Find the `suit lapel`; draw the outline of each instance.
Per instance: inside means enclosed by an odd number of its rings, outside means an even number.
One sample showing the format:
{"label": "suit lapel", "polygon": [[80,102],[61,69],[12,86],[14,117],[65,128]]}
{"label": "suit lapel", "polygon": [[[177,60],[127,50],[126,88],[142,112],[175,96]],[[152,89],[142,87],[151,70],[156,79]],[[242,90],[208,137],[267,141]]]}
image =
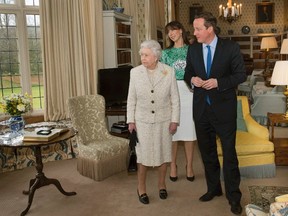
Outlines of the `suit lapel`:
{"label": "suit lapel", "polygon": [[[202,74],[201,77],[207,77],[207,73],[206,72],[204,59],[203,50],[202,43],[198,43],[197,51],[198,55],[197,56],[199,59],[195,59],[197,60],[195,61],[198,65],[199,63],[199,68],[201,68],[201,70],[197,73],[201,73]],[[194,57],[196,58],[196,56]]]}
{"label": "suit lapel", "polygon": [[219,58],[223,57],[222,54],[223,49],[222,46],[223,41],[218,37],[218,42],[217,42],[215,51],[214,56],[212,62],[210,74],[210,78],[211,76],[212,75],[214,70],[212,69],[214,68],[216,63],[218,62],[222,62],[218,60],[220,59]]}

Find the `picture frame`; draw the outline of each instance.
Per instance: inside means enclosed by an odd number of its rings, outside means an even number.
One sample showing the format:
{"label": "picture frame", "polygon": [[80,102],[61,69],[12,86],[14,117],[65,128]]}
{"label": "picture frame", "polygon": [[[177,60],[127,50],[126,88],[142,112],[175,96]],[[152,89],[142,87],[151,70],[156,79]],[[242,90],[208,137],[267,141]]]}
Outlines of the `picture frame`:
{"label": "picture frame", "polygon": [[274,13],[275,7],[275,3],[273,2],[262,2],[260,3],[256,3],[256,24],[273,24],[274,22],[274,18],[275,14]]}
{"label": "picture frame", "polygon": [[199,4],[194,4],[190,7],[189,8],[189,23],[192,24],[193,24],[194,19],[195,15],[203,11],[203,6],[202,6]]}

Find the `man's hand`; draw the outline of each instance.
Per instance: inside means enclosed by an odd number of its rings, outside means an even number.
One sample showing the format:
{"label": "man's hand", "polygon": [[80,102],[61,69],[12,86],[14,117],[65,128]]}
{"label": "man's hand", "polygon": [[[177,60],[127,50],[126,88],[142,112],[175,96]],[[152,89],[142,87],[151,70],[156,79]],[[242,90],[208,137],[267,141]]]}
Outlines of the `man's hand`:
{"label": "man's hand", "polygon": [[212,78],[210,79],[209,79],[203,82],[202,88],[206,89],[207,90],[214,89],[212,88],[217,88],[218,86],[218,84],[217,79],[213,78]]}
{"label": "man's hand", "polygon": [[204,82],[200,77],[192,77],[191,79],[191,83],[196,87],[202,87],[202,86]]}
{"label": "man's hand", "polygon": [[203,80],[199,77],[193,77],[191,78],[191,82],[194,86],[199,87],[201,87],[207,90],[214,89],[212,88],[217,88],[218,86],[218,84],[217,79],[213,78],[207,80]]}

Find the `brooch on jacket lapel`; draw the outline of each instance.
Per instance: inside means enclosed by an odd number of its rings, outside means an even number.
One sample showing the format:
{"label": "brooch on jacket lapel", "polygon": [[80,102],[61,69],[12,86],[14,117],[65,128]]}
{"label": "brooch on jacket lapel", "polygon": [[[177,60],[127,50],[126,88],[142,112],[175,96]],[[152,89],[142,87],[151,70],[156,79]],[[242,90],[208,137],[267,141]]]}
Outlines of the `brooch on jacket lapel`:
{"label": "brooch on jacket lapel", "polygon": [[162,70],[164,71],[161,71],[163,75],[167,75],[168,71],[166,70]]}

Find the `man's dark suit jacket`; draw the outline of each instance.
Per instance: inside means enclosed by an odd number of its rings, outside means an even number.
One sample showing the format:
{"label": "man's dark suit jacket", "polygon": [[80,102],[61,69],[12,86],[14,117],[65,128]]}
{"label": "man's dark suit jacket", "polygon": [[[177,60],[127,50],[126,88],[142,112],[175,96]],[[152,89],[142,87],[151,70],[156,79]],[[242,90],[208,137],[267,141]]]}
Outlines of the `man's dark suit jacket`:
{"label": "man's dark suit jacket", "polygon": [[[199,121],[205,109],[207,96],[208,94],[211,102],[211,107],[214,111],[217,118],[220,122],[227,122],[236,120],[237,112],[237,99],[235,91],[238,85],[246,80],[246,72],[243,57],[240,51],[239,45],[234,41],[218,38],[218,40],[211,67],[210,78],[216,78],[218,82],[218,88],[207,90],[193,86],[194,90],[193,103],[193,111],[194,121]],[[196,42],[189,46],[187,56],[187,62],[184,79],[187,84],[191,87],[191,77],[197,76],[204,80],[208,80],[206,73],[203,57],[202,44]]]}

